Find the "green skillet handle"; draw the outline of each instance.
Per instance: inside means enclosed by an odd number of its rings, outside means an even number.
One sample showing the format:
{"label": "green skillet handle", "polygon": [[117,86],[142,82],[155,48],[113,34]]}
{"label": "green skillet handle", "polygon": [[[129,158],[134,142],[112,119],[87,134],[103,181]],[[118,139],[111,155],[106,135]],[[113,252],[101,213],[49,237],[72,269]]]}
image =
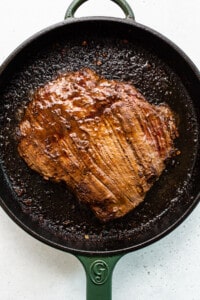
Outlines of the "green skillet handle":
{"label": "green skillet handle", "polygon": [[[135,20],[134,14],[130,6],[126,1],[127,0],[110,0],[112,1],[118,5],[123,11],[126,17],[126,18],[130,18],[134,20]],[[70,18],[74,18],[74,15],[78,8],[84,3],[89,0],[73,0],[69,7],[68,8],[65,15],[65,19]]]}
{"label": "green skillet handle", "polygon": [[115,266],[118,261],[122,256],[123,255],[119,255],[110,257],[90,257],[78,255],[77,257],[81,262],[84,267],[86,273],[87,281],[87,291],[86,289],[87,296],[86,300],[111,300],[112,298],[112,276],[113,270]]}

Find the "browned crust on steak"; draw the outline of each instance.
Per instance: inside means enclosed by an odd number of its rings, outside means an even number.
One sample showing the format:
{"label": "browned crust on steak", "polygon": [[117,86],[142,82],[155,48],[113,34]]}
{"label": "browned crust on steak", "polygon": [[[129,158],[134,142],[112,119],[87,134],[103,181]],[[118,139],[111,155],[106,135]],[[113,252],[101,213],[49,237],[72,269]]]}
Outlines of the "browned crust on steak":
{"label": "browned crust on steak", "polygon": [[106,221],[123,216],[138,205],[143,199],[155,180],[160,176],[165,167],[165,160],[175,152],[173,141],[178,135],[173,113],[167,105],[153,105],[147,102],[134,86],[127,83],[100,78],[96,73],[88,69],[84,69],[79,71],[61,75],[56,79],[40,88],[34,93],[33,98],[26,109],[24,117],[20,125],[21,137],[18,148],[19,152],[30,168],[40,173],[44,178],[59,182],[64,181],[75,193],[80,201],[88,204],[100,220]]}

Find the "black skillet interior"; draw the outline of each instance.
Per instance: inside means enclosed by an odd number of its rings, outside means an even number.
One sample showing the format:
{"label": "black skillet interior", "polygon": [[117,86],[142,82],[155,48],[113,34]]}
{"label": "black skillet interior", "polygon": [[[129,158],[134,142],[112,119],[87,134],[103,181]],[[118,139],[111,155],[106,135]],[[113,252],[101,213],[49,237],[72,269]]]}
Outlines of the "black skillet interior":
{"label": "black skillet interior", "polygon": [[[94,253],[105,254],[123,252],[141,247],[157,239],[169,231],[184,218],[197,202],[200,188],[199,179],[200,171],[198,141],[200,119],[199,108],[200,93],[198,76],[189,64],[188,60],[181,55],[161,37],[132,22],[108,18],[87,18],[58,25],[29,40],[23,48],[12,56],[9,62],[2,69],[0,80],[0,179],[1,183],[0,194],[2,205],[14,220],[30,233],[49,244],[64,250],[77,253]],[[18,155],[17,146],[18,142],[17,135],[18,125],[23,115],[23,111],[30,99],[30,94],[33,90],[54,78],[61,73],[77,70],[87,66],[106,78],[132,82],[145,96],[149,102],[158,104],[165,102],[173,109],[177,116],[180,136],[177,140],[177,148],[182,152],[179,156],[169,161],[163,174],[148,193],[144,202],[133,211],[124,217],[102,225],[85,206],[81,206],[63,182],[59,184],[44,180],[40,175],[29,169],[22,159]]]}

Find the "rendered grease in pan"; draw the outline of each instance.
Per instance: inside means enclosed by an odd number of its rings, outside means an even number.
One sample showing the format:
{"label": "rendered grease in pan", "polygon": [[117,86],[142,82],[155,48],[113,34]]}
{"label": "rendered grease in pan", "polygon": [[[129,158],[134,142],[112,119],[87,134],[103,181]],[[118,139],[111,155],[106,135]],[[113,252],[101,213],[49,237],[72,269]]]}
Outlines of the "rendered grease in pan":
{"label": "rendered grease in pan", "polygon": [[[0,95],[0,139],[1,161],[14,192],[16,201],[20,204],[22,211],[27,214],[42,227],[51,232],[56,236],[60,237],[70,245],[87,250],[117,250],[121,244],[124,247],[148,239],[148,231],[153,228],[155,234],[165,227],[168,214],[176,214],[175,209],[180,201],[185,206],[190,201],[189,197],[194,158],[197,150],[197,136],[198,132],[195,113],[193,109],[191,100],[179,77],[150,50],[144,50],[142,44],[124,39],[83,36],[81,39],[66,41],[59,36],[56,43],[50,43],[44,46],[42,51],[33,50],[24,54],[20,64],[14,73],[1,90]],[[84,67],[89,67],[106,78],[127,81],[133,83],[144,95],[150,102],[158,104],[164,102],[168,103],[179,119],[179,129],[180,137],[177,142],[177,148],[181,150],[181,155],[170,161],[167,168],[159,180],[148,194],[145,200],[140,206],[123,218],[102,225],[85,206],[80,205],[65,185],[43,180],[41,176],[28,168],[24,161],[19,157],[17,149],[18,139],[17,141],[18,125],[26,105],[30,100],[30,95],[33,90],[56,77],[59,73],[78,70]]]}

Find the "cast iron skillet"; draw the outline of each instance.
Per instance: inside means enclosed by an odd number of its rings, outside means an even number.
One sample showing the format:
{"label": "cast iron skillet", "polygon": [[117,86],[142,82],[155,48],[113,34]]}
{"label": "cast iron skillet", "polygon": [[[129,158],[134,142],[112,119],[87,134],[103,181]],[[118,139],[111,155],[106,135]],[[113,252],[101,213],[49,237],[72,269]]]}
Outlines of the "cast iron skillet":
{"label": "cast iron skillet", "polygon": [[[199,199],[200,184],[199,180],[200,172],[199,132],[200,122],[200,79],[198,71],[184,53],[172,43],[158,33],[146,27],[135,22],[133,13],[129,5],[123,0],[114,0],[124,11],[126,18],[122,19],[104,17],[74,18],[75,10],[87,0],[77,0],[72,3],[67,11],[65,21],[48,28],[32,37],[18,48],[5,62],[1,67],[0,74],[0,178],[1,184],[0,195],[1,205],[13,220],[34,237],[56,248],[75,254],[84,265],[87,275],[87,299],[111,299],[111,278],[114,265],[123,254],[146,246],[164,236],[182,222],[195,206]],[[80,205],[64,184],[57,184],[43,180],[41,176],[28,168],[18,154],[17,147],[18,141],[17,137],[18,125],[23,115],[23,111],[30,99],[30,95],[33,90],[64,72],[77,70],[83,67],[89,67],[108,79],[116,79],[131,82],[140,90],[151,103],[168,103],[175,113],[177,117],[180,135],[176,145],[182,154],[168,162],[166,170],[150,191],[141,205],[123,218],[102,225],[88,209]]]}

